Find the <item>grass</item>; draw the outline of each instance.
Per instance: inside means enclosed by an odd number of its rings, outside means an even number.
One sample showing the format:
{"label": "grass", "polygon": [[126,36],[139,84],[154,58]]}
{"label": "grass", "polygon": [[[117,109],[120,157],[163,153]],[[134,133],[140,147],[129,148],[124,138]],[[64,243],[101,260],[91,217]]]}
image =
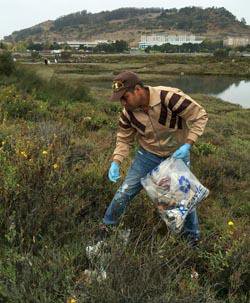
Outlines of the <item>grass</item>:
{"label": "grass", "polygon": [[[115,230],[109,242],[111,253],[107,260],[108,279],[101,281],[93,280],[90,284],[85,269],[98,269],[98,262],[91,263],[85,253],[86,246],[93,242],[101,219],[119,184],[113,185],[106,178],[115,141],[116,127],[120,109],[119,105],[102,101],[108,94],[108,90],[86,91],[81,95],[73,94],[77,88],[73,83],[59,81],[55,90],[51,83],[39,78],[27,87],[31,74],[25,70],[19,79],[20,73],[9,77],[1,77],[0,110],[0,189],[1,193],[0,216],[1,237],[0,244],[0,301],[5,302],[66,302],[73,297],[79,302],[139,302],[170,302],[226,302],[231,303],[248,302],[249,298],[249,236],[249,175],[250,147],[249,110],[209,96],[197,94],[192,96],[208,110],[209,120],[204,136],[197,142],[192,154],[192,171],[212,193],[198,208],[203,240],[198,250],[192,252],[185,241],[169,233],[165,225],[161,221],[146,194],[142,192],[131,205],[118,228],[132,228],[131,239],[126,247],[120,244]],[[126,174],[135,146],[122,168],[122,176]],[[190,278],[195,269],[199,274],[198,279]],[[59,102],[51,102],[58,95]],[[67,94],[68,84],[73,89]]]}
{"label": "grass", "polygon": [[33,66],[32,69],[37,68],[41,74],[45,69],[47,73],[54,73],[60,75],[77,74],[86,80],[89,79],[93,80],[97,76],[105,75],[106,80],[111,80],[113,75],[125,69],[130,69],[135,71],[150,80],[159,75],[163,76],[176,75],[182,73],[190,75],[221,75],[250,77],[250,59],[247,57],[239,57],[217,58],[210,56],[185,56],[164,54],[136,55],[108,55],[88,55],[79,63],[52,65],[48,66]]}

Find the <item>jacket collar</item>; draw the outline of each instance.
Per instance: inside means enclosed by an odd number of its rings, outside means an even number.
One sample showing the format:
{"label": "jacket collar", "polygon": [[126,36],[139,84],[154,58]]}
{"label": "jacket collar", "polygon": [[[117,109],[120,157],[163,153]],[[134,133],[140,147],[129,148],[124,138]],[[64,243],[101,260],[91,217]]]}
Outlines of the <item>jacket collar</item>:
{"label": "jacket collar", "polygon": [[[149,107],[151,107],[151,108],[160,103],[161,103],[160,94],[160,90],[155,87],[150,87],[152,86],[145,85],[144,87],[148,89],[149,89]],[[141,107],[138,108],[133,110],[133,112],[139,112],[143,111]]]}
{"label": "jacket collar", "polygon": [[150,95],[149,106],[152,107],[160,103],[161,102],[160,95],[160,90],[158,90],[154,87],[148,86],[144,86],[147,87],[149,89]]}

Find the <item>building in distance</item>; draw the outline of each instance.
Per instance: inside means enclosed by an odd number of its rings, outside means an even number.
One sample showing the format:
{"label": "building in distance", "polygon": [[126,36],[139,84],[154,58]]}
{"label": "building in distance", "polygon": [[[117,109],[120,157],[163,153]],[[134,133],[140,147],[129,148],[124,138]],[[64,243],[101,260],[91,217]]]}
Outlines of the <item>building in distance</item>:
{"label": "building in distance", "polygon": [[227,38],[223,40],[223,45],[225,46],[232,47],[245,46],[250,44],[250,37],[234,37],[231,36],[227,37]]}
{"label": "building in distance", "polygon": [[176,45],[181,45],[185,43],[200,44],[204,40],[200,37],[196,37],[195,35],[175,35],[157,34],[153,34],[151,35],[143,35],[141,36],[141,40],[139,43],[139,47],[140,49],[144,49],[148,47],[148,46],[152,46],[156,45],[158,46],[169,43],[169,44]]}
{"label": "building in distance", "polygon": [[97,40],[93,41],[70,41],[62,42],[58,42],[58,44],[65,44],[65,43],[71,47],[72,48],[78,49],[81,45],[82,46],[90,48],[93,48],[97,46],[99,44],[107,44],[112,43],[115,41],[105,40]]}

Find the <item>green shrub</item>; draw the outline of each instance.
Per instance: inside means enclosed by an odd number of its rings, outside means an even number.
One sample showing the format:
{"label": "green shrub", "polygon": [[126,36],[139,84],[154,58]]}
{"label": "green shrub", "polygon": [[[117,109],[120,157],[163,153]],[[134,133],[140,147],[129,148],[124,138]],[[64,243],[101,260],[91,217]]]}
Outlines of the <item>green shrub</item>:
{"label": "green shrub", "polygon": [[205,143],[201,142],[200,144],[198,141],[198,143],[194,145],[193,149],[194,153],[200,156],[202,155],[207,156],[210,154],[212,154],[216,152],[216,146],[211,143]]}
{"label": "green shrub", "polygon": [[229,54],[229,50],[227,49],[216,49],[213,54],[215,56],[213,57],[224,59],[222,58],[227,58]]}
{"label": "green shrub", "polygon": [[42,79],[32,71],[27,68],[23,67],[19,67],[16,72],[16,76],[18,80],[18,86],[21,90],[31,94],[35,94],[36,97],[45,101],[52,105],[58,105],[63,101],[72,102],[76,101],[85,102],[89,102],[94,100],[90,97],[88,89],[83,85],[80,81],[73,84],[71,83],[66,83],[60,80],[53,78],[47,81]]}
{"label": "green shrub", "polygon": [[19,118],[17,119],[38,120],[44,118],[49,114],[43,105],[38,102],[34,101],[32,97],[28,95],[23,95],[18,92],[14,85],[10,85],[12,86],[7,86],[1,89],[0,94],[0,120],[5,121],[9,119],[14,119]]}
{"label": "green shrub", "polygon": [[96,131],[106,126],[110,126],[112,128],[116,127],[116,124],[112,123],[114,122],[109,120],[105,117],[99,116],[91,118],[92,117],[86,117],[86,118],[84,122],[86,129],[90,131]]}
{"label": "green shrub", "polygon": [[0,54],[0,75],[10,76],[14,71],[15,69],[15,64],[14,64],[12,56],[10,52],[2,52],[4,53]]}

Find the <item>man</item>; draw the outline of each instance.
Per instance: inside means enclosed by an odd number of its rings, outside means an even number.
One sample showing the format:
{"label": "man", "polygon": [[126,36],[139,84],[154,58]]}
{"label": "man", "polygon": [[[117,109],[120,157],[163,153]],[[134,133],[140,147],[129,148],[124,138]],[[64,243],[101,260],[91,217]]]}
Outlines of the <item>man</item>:
{"label": "man", "polygon": [[[127,157],[129,153],[129,149],[134,140],[135,136],[137,137],[140,147],[130,167],[123,183],[117,191],[107,210],[103,219],[103,228],[116,225],[128,204],[140,191],[142,187],[140,180],[144,177],[164,160],[168,157],[172,156],[177,159],[182,159],[188,166],[190,159],[190,151],[192,146],[197,139],[203,132],[208,119],[205,110],[196,102],[192,98],[176,88],[160,86],[156,87],[144,86],[138,75],[130,71],[124,71],[115,77],[113,81],[113,93],[111,97],[111,101],[120,101],[123,107],[119,122],[119,129],[117,133],[117,138],[116,147],[113,154],[112,161],[108,174],[110,181],[115,182],[120,178],[120,167],[123,159]],[[195,245],[198,241],[200,237],[200,233],[196,208],[187,216],[183,230],[183,235],[187,237],[191,244]]]}

